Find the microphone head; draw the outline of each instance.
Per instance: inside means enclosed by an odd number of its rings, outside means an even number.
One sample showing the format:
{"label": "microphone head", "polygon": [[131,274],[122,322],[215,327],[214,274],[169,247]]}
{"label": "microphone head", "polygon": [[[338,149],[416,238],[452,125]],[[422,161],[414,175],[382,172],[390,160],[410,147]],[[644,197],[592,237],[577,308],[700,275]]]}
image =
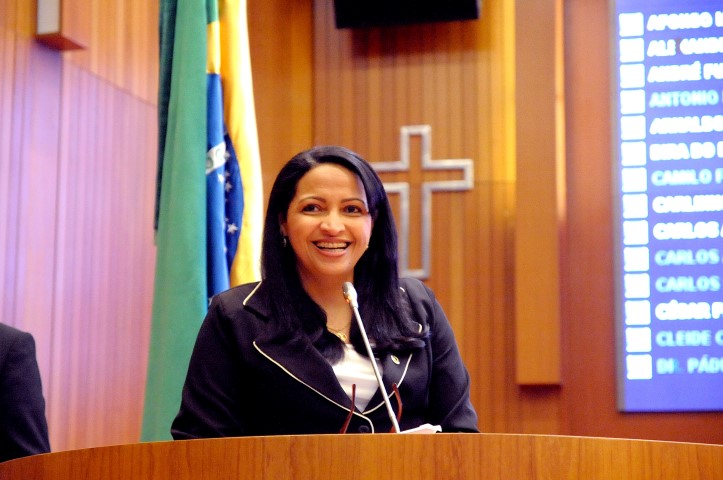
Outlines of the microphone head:
{"label": "microphone head", "polygon": [[350,282],[344,282],[343,287],[343,291],[344,297],[349,304],[354,308],[358,308],[357,297],[357,293],[352,283]]}

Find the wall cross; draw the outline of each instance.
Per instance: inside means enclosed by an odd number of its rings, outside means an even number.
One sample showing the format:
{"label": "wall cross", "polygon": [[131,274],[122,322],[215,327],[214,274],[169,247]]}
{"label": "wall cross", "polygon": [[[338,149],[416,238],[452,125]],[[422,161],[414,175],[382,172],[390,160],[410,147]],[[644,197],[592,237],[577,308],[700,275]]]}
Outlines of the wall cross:
{"label": "wall cross", "polygon": [[467,191],[473,189],[473,164],[471,159],[449,159],[431,160],[431,126],[427,125],[401,126],[399,139],[400,149],[400,161],[372,162],[371,164],[377,172],[408,172],[410,168],[411,137],[419,137],[421,142],[420,148],[421,166],[422,171],[454,170],[463,172],[462,180],[423,181],[421,185],[421,268],[410,270],[409,249],[410,227],[410,189],[409,182],[384,182],[384,186],[388,194],[398,194],[400,198],[399,226],[400,232],[399,244],[400,270],[401,275],[424,280],[430,278],[431,264],[432,200],[433,192]]}

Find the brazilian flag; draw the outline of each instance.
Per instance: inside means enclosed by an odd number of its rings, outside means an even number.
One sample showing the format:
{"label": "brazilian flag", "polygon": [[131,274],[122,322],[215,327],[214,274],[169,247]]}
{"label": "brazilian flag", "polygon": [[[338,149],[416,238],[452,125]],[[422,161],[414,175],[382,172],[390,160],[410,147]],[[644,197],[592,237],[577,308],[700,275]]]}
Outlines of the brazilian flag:
{"label": "brazilian flag", "polygon": [[159,152],[155,227],[157,248],[151,331],[142,435],[144,441],[170,439],[170,425],[180,406],[181,392],[192,348],[211,296],[232,286],[259,279],[263,200],[250,63],[245,0],[161,0],[160,11]]}

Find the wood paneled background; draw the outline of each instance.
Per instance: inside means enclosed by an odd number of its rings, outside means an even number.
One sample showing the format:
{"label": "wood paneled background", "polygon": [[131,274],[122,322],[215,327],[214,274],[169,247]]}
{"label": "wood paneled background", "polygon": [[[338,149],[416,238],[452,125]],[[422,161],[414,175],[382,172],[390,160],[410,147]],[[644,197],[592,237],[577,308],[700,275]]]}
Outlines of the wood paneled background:
{"label": "wood paneled background", "polygon": [[[516,1],[484,0],[481,20],[356,31],[334,29],[332,0],[249,0],[249,17],[259,135],[266,193],[278,169],[292,154],[315,143],[338,143],[351,147],[373,162],[399,159],[399,128],[405,125],[431,125],[432,159],[470,158],[475,166],[472,191],[433,194],[430,286],[434,288],[453,325],[473,380],[473,398],[483,431],[632,437],[722,443],[721,413],[622,415],[615,409],[610,140],[608,2],[577,0]],[[157,1],[87,2],[87,50],[59,53],[33,41],[35,2],[0,0],[0,313],[3,321],[32,332],[37,341],[53,450],[138,441],[140,430],[150,318],[154,255],[152,217],[156,165]],[[563,139],[552,143],[554,154],[563,153],[565,180],[557,225],[540,224],[540,231],[561,235],[551,243],[518,234],[518,152],[529,140],[520,125],[526,102],[543,102],[564,107],[564,130],[549,130]],[[553,309],[560,332],[552,342],[559,349],[561,382],[543,386],[517,384],[516,287],[519,278],[559,283],[558,300],[540,308]],[[524,66],[516,35],[526,34],[520,12],[534,5],[561,24],[546,26],[565,40],[552,66],[560,67],[563,98],[535,99],[515,76]],[[553,273],[515,265],[516,242],[542,249],[559,246]],[[410,181],[412,198],[418,198],[421,180],[460,178],[455,172],[423,172],[418,164],[419,142],[411,144],[412,164],[409,174],[385,173],[383,179]],[[411,267],[420,255],[419,235],[411,234]],[[412,232],[419,228],[419,210],[412,199]],[[540,156],[539,168],[547,168],[554,157]],[[551,127],[539,118],[541,132]]]}
{"label": "wood paneled background", "polygon": [[155,2],[83,2],[91,17],[89,49],[61,54],[34,41],[35,2],[2,0],[0,58],[0,278],[0,309],[3,321],[34,333],[46,399],[52,449],[57,450],[138,440],[144,387],[143,374],[146,365],[154,258],[152,219],[154,196],[156,137],[157,6]]}
{"label": "wood paneled background", "polygon": [[[510,168],[510,146],[515,139],[503,120],[514,104],[508,100],[513,86],[505,83],[504,68],[507,54],[504,24],[513,22],[503,2],[483,2],[483,21],[442,23],[364,30],[337,30],[334,26],[333,1],[319,1],[314,3],[314,142],[347,145],[372,162],[400,159],[400,127],[425,124],[431,127],[431,159],[472,159],[474,167],[474,186],[470,192],[433,193],[431,213],[432,228],[430,286],[435,290],[453,326],[474,383],[473,402],[478,408],[481,429],[495,432],[518,427],[514,404],[515,388],[508,381],[513,368],[513,326],[511,260],[512,199],[514,192],[514,168]],[[462,178],[459,173],[421,171],[419,138],[412,138],[410,172],[381,174],[383,181],[408,181],[410,185],[410,268],[420,268],[421,240],[421,183],[425,181]]]}

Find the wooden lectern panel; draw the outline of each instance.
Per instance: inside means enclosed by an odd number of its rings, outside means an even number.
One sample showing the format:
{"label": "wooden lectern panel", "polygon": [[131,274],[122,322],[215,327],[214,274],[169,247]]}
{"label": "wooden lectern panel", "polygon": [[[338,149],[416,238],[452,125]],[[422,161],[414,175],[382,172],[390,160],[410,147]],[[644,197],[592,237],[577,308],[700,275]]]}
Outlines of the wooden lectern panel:
{"label": "wooden lectern panel", "polygon": [[256,437],[142,443],[59,452],[18,459],[0,464],[0,479],[5,480],[105,480],[154,479],[160,480],[281,479],[342,479],[346,480],[377,479],[411,480],[468,479],[592,479],[709,480],[723,477],[723,446],[713,445],[637,440],[558,436],[501,434],[460,434],[404,435],[381,434],[377,435],[335,435]]}

